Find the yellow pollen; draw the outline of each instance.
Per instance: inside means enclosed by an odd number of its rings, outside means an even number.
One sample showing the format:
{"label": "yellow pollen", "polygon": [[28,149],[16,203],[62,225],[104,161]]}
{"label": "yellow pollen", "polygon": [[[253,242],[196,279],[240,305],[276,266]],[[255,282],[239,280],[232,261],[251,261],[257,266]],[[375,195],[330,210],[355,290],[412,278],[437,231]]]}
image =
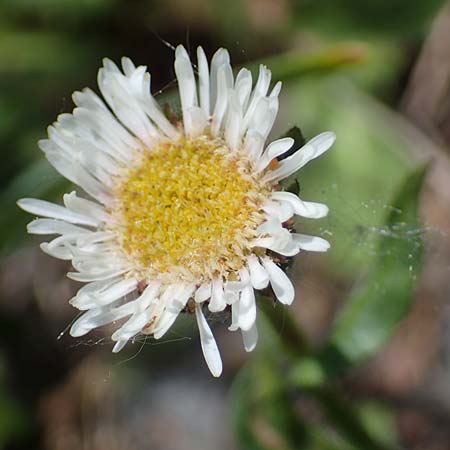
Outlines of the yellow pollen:
{"label": "yellow pollen", "polygon": [[164,142],[146,152],[137,167],[131,170],[119,181],[117,191],[117,209],[119,220],[118,236],[121,246],[135,268],[136,276],[147,280],[156,277],[173,281],[180,279],[199,282],[218,275],[226,277],[237,272],[245,263],[245,259],[250,251],[249,241],[256,236],[255,229],[265,220],[260,207],[269,191],[252,172],[249,161],[239,153],[229,150],[222,140],[204,135],[195,139],[184,138],[174,142]]}

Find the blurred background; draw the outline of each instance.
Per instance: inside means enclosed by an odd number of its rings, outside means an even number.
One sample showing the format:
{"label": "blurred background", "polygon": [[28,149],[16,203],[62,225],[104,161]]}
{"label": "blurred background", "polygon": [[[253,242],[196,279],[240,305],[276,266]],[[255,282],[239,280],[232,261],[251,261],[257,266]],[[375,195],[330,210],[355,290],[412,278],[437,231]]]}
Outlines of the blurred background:
{"label": "blurred background", "polygon": [[[0,185],[0,449],[84,450],[339,449],[401,449],[450,450],[450,3],[440,0],[226,0],[0,0]],[[224,373],[218,381],[210,376],[202,357],[193,317],[181,317],[163,342],[138,340],[118,355],[111,354],[110,329],[100,330],[78,340],[67,335],[67,328],[78,313],[67,302],[79,286],[65,277],[68,266],[41,253],[37,240],[26,234],[25,224],[32,219],[14,205],[19,197],[40,197],[59,202],[70,186],[48,165],[36,144],[59,113],[72,111],[71,92],[86,86],[95,87],[97,70],[104,55],[116,61],[125,54],[151,70],[154,91],[163,104],[176,98],[172,45],[183,44],[193,52],[201,44],[209,56],[220,46],[229,48],[235,67],[244,65],[254,70],[263,62],[273,71],[273,78],[284,82],[273,139],[298,125],[306,139],[325,129],[336,131],[339,140],[330,152],[304,169],[297,179],[304,199],[328,203],[331,212],[327,220],[298,222],[296,228],[328,238],[333,245],[329,254],[301,254],[289,268],[296,285],[297,299],[289,310],[274,306],[269,299],[259,299],[264,311],[259,314],[260,343],[254,353],[246,355],[238,335],[227,331],[228,315],[210,318],[224,359]]]}

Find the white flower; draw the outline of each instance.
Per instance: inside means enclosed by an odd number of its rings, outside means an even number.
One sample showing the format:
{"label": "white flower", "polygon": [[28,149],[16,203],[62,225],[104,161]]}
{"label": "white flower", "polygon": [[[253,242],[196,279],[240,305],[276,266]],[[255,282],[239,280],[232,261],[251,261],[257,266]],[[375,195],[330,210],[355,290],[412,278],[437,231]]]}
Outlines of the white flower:
{"label": "white flower", "polygon": [[115,353],[140,332],[159,339],[168,331],[181,311],[195,312],[203,353],[213,376],[221,375],[222,364],[218,348],[203,312],[206,306],[212,313],[231,307],[232,322],[229,330],[241,330],[245,349],[251,352],[257,343],[255,291],[270,285],[279,302],[288,305],[294,300],[294,287],[278,263],[280,255],[291,257],[301,250],[327,251],[329,243],[321,238],[291,232],[285,224],[294,215],[310,218],[324,217],[328,211],[324,204],[305,202],[292,193],[280,191],[279,182],[327,150],[334,143],[335,135],[330,132],[320,134],[285,159],[276,160],[291,148],[294,142],[290,137],[265,144],[278,110],[279,82],[269,91],[271,72],[261,65],[255,87],[248,69],[241,69],[234,78],[227,50],[218,49],[209,66],[203,49],[198,47],[196,74],[185,49],[180,45],[175,51],[175,66],[183,119],[173,124],[164,114],[150,92],[150,75],[143,66],[135,67],[129,58],[122,58],[122,71],[107,58],[98,75],[98,84],[105,102],[89,89],[74,93],[75,108],[72,114],[62,114],[48,130],[48,138],[38,143],[48,160],[63,176],[83,189],[91,199],[81,198],[74,192],[64,195],[64,207],[36,199],[22,199],[17,204],[26,211],[40,217],[28,225],[28,233],[58,236],[40,248],[56,258],[71,260],[74,271],[68,274],[69,278],[86,283],[69,302],[84,313],[71,326],[71,336],[81,336],[107,323],[119,323],[113,335]]}

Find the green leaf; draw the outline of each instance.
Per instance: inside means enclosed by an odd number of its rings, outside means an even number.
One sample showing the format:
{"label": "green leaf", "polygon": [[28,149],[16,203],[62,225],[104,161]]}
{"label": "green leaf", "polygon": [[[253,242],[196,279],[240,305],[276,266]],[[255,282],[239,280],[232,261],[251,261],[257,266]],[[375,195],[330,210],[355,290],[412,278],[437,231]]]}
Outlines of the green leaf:
{"label": "green leaf", "polygon": [[418,215],[419,195],[427,168],[421,168],[408,177],[393,202],[384,228],[377,230],[380,236],[376,257],[368,277],[360,287],[356,288],[341,310],[331,335],[331,347],[351,363],[356,363],[366,360],[379,351],[391,336],[399,322],[406,316],[413,298],[413,292],[421,267],[423,245]]}

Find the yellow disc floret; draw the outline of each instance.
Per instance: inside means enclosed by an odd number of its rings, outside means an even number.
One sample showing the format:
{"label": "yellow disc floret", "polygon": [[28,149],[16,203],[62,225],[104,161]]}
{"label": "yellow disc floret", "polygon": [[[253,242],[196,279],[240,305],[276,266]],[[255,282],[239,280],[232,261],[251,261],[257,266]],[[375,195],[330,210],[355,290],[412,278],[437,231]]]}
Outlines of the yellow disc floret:
{"label": "yellow disc floret", "polygon": [[261,206],[268,191],[252,173],[249,161],[239,153],[230,151],[221,140],[204,135],[195,139],[181,139],[175,142],[164,142],[145,152],[141,161],[119,181],[117,191],[117,209],[119,220],[118,237],[123,250],[133,264],[140,279],[165,278],[172,280],[180,279],[198,282],[220,275],[226,277],[243,267],[250,249],[249,243],[255,236],[255,230],[263,221]]}

